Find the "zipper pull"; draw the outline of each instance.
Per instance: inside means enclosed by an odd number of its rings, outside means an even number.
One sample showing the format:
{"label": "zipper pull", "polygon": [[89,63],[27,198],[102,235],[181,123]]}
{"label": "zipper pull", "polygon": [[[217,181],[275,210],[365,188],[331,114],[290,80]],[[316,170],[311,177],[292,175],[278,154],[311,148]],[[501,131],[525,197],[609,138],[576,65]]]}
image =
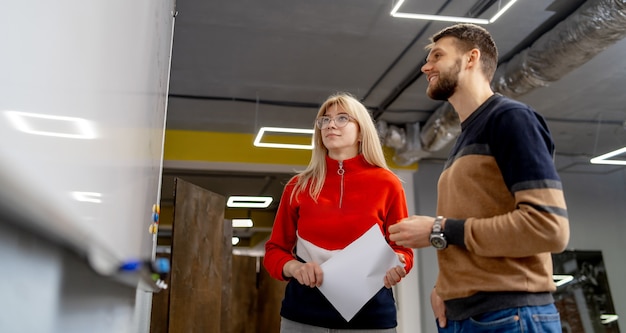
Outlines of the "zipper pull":
{"label": "zipper pull", "polygon": [[338,175],[342,176],[341,177],[340,188],[340,195],[339,208],[343,207],[342,206],[343,197],[344,187],[344,175],[345,171],[343,168],[343,161],[339,161],[339,168],[337,171]]}

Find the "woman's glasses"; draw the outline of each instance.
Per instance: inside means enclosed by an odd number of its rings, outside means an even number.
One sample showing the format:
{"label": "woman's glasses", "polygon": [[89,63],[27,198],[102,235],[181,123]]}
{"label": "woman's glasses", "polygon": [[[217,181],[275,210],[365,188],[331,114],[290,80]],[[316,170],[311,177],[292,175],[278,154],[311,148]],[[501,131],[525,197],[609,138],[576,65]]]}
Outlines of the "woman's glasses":
{"label": "woman's glasses", "polygon": [[326,116],[322,116],[317,118],[316,120],[316,124],[319,129],[325,129],[329,127],[332,120],[333,121],[334,121],[336,127],[341,128],[345,127],[350,121],[352,119],[349,115],[345,114],[341,114],[333,118]]}

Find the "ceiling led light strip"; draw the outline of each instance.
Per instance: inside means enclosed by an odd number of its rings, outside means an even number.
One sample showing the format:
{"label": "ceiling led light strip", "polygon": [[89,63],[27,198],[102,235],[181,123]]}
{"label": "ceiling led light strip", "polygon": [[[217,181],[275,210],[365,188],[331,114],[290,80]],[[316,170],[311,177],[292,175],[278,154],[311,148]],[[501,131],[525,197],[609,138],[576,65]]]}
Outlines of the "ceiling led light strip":
{"label": "ceiling led light strip", "polygon": [[603,314],[600,316],[601,322],[601,323],[605,325],[618,320],[619,319],[618,315],[614,314]]}
{"label": "ceiling led light strip", "polygon": [[440,21],[455,22],[464,23],[487,24],[493,23],[511,7],[517,0],[511,0],[503,7],[492,17],[489,19],[484,19],[452,16],[434,15],[429,14],[409,13],[397,12],[405,0],[399,0],[392,10],[390,14],[394,17],[415,19],[428,20]]}
{"label": "ceiling led light strip", "polygon": [[616,150],[596,157],[591,159],[589,163],[596,164],[621,165],[626,165],[626,160],[610,160],[611,157],[617,156],[622,154],[626,154],[626,147],[622,147],[622,148]]}
{"label": "ceiling led light strip", "polygon": [[227,207],[236,208],[266,208],[270,205],[273,200],[273,197],[265,197],[243,196],[229,196],[227,203]]}
{"label": "ceiling led light strip", "polygon": [[279,148],[296,149],[306,149],[311,150],[313,147],[312,138],[310,145],[295,144],[275,143],[261,142],[264,134],[267,132],[277,133],[304,134],[313,135],[314,131],[313,129],[282,128],[278,127],[262,127],[256,137],[254,142],[254,146],[259,147]]}
{"label": "ceiling led light strip", "polygon": [[248,219],[238,219],[234,218],[236,219],[232,219],[232,227],[237,228],[249,228],[253,227],[253,223],[252,219],[246,218]]}
{"label": "ceiling led light strip", "polygon": [[512,0],[508,3],[491,18],[489,19],[489,23],[493,23],[494,22],[510,8],[517,0]]}
{"label": "ceiling led light strip", "polygon": [[571,282],[572,280],[573,282],[574,278],[572,275],[553,275],[553,279],[557,288]]}

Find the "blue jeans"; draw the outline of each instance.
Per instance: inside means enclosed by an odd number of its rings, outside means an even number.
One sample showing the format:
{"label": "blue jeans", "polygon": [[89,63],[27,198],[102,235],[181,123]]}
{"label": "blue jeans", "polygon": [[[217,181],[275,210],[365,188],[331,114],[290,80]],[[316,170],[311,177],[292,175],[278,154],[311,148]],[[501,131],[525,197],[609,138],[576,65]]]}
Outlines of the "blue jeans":
{"label": "blue jeans", "polygon": [[559,314],[554,304],[540,306],[529,306],[517,308],[510,308],[486,313],[460,321],[448,320],[445,328],[440,328],[437,321],[438,332],[443,333],[469,333],[473,332],[490,333],[513,333],[517,332],[532,333],[561,333],[562,331]]}

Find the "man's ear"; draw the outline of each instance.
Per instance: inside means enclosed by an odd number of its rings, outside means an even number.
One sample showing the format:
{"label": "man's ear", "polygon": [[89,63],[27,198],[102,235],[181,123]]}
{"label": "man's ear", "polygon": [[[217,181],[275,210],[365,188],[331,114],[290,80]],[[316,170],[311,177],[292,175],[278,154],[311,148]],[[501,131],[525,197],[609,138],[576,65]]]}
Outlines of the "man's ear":
{"label": "man's ear", "polygon": [[471,50],[466,54],[467,58],[466,57],[467,63],[467,68],[476,66],[479,62],[481,54],[479,50],[475,48]]}

